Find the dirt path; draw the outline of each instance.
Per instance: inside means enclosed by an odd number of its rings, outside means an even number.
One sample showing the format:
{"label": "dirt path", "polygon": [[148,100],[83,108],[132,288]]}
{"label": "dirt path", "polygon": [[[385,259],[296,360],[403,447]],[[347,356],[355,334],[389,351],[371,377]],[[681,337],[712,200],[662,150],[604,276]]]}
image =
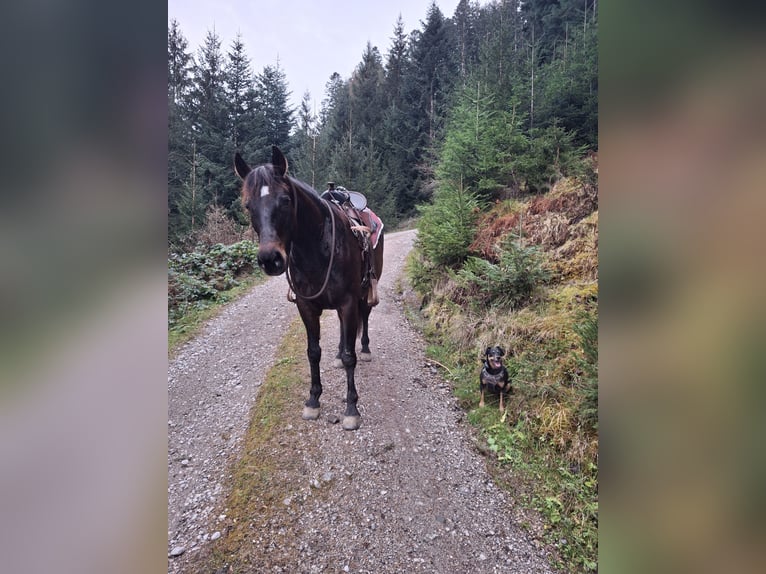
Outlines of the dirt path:
{"label": "dirt path", "polygon": [[[223,313],[211,321],[199,336],[185,345],[169,365],[168,380],[168,534],[169,552],[182,548],[191,552],[210,537],[207,528],[211,514],[222,493],[226,470],[221,468],[221,461],[227,460],[241,442],[249,422],[249,413],[269,367],[273,364],[275,351],[290,322],[298,316],[296,308],[286,301],[287,283],[282,275],[260,285],[226,308]],[[169,571],[178,572],[176,561],[170,560]]]}
{"label": "dirt path", "polygon": [[[494,485],[449,389],[424,357],[424,343],[404,317],[396,282],[414,238],[414,231],[387,235],[384,273],[380,285],[380,305],[373,311],[369,327],[373,362],[358,364],[356,377],[363,420],[361,429],[352,433],[326,421],[329,414],[342,414],[346,387],[343,371],[330,367],[337,345],[338,323],[334,312],[325,312],[322,325],[323,373],[322,417],[314,423],[300,420],[301,404],[295,405],[295,419],[285,422],[285,456],[301,457],[301,475],[291,477],[292,494],[283,501],[287,511],[265,531],[254,532],[252,542],[257,559],[253,572],[360,572],[375,573],[426,572],[431,573],[552,572],[545,554],[515,522],[511,498]],[[194,547],[209,543],[213,528],[206,530],[223,478],[214,463],[237,446],[261,377],[272,360],[279,333],[295,314],[294,306],[283,300],[287,285],[281,277],[260,286],[211,324],[210,329],[185,349],[171,366],[169,448],[169,552],[176,546],[188,549],[182,559],[170,559],[170,572],[181,572]],[[251,323],[256,300],[268,311],[266,336]],[[310,433],[310,447],[296,441],[302,434]],[[244,340],[257,352],[242,350]],[[266,297],[273,297],[273,303],[262,304]],[[232,401],[237,405],[217,406]]]}

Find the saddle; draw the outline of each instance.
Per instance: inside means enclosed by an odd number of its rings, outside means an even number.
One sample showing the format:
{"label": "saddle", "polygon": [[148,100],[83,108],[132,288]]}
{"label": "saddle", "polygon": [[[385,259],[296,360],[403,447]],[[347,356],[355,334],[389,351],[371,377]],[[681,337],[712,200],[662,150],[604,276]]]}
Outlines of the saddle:
{"label": "saddle", "polygon": [[367,303],[371,308],[379,303],[377,291],[377,279],[373,263],[373,251],[376,245],[379,234],[382,229],[382,223],[372,211],[367,208],[366,197],[361,193],[347,190],[341,186],[335,186],[334,182],[329,182],[327,190],[322,193],[321,197],[338,205],[348,220],[350,228],[358,240],[363,259],[362,270],[362,290],[366,293]]}

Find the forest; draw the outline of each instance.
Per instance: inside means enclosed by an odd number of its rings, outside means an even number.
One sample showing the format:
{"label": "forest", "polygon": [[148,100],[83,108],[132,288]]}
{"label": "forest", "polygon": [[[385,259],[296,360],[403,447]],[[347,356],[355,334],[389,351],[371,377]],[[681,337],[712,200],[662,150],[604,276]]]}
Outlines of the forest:
{"label": "forest", "polygon": [[272,143],[280,146],[290,159],[292,174],[319,189],[329,180],[366,194],[370,205],[391,227],[417,214],[417,206],[431,201],[438,181],[468,189],[489,200],[546,190],[556,179],[570,174],[587,151],[597,150],[597,0],[495,0],[484,3],[461,0],[452,16],[445,16],[434,1],[416,30],[407,32],[401,19],[392,24],[392,43],[383,49],[367,44],[350,79],[334,73],[327,81],[319,112],[313,113],[313,95],[305,92],[298,110],[291,107],[288,79],[277,63],[253,71],[242,37],[222,39],[212,30],[194,52],[177,21],[171,20],[168,31],[168,232],[171,248],[190,244],[212,208],[241,225],[248,224],[238,198],[239,185],[230,168],[235,150],[255,164],[269,160]]}
{"label": "forest", "polygon": [[[393,26],[392,41],[384,53],[368,44],[350,78],[330,76],[318,114],[313,114],[311,93],[304,94],[299,109],[291,109],[287,77],[277,64],[253,72],[241,37],[233,40],[226,52],[213,31],[193,54],[175,20],[168,29],[168,154],[169,326],[199,299],[214,299],[254,269],[255,246],[242,238],[249,222],[239,200],[239,183],[231,169],[235,150],[254,164],[269,162],[273,143],[289,156],[292,175],[322,190],[327,180],[364,193],[389,230],[416,225],[419,233],[407,265],[409,319],[425,335],[428,358],[443,367],[453,393],[482,438],[496,481],[513,492],[514,500],[538,513],[543,522],[527,526],[555,552],[554,565],[568,572],[597,572],[598,528],[598,0],[461,0],[452,16],[445,16],[434,1],[417,29],[407,33],[400,18]],[[514,370],[514,394],[503,411],[478,404],[475,375],[482,349],[500,342],[507,347]]]}

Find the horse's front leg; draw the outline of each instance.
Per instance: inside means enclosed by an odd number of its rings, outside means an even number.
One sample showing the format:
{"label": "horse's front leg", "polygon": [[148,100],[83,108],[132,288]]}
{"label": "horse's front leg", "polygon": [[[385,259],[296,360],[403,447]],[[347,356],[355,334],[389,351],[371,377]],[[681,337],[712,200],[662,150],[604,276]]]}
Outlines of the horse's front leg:
{"label": "horse's front leg", "polygon": [[305,420],[317,420],[320,414],[320,404],[319,400],[322,390],[319,365],[321,358],[321,348],[319,344],[320,334],[320,323],[319,319],[321,312],[310,308],[299,305],[299,312],[304,324],[307,335],[307,354],[310,366],[311,378],[310,396],[306,402],[301,417]]}
{"label": "horse's front leg", "polygon": [[357,430],[361,424],[361,416],[357,408],[358,395],[355,384],[355,369],[357,361],[355,350],[355,344],[359,318],[356,302],[346,306],[343,313],[340,313],[343,348],[341,359],[346,372],[347,388],[346,410],[343,417],[342,425],[345,430]]}

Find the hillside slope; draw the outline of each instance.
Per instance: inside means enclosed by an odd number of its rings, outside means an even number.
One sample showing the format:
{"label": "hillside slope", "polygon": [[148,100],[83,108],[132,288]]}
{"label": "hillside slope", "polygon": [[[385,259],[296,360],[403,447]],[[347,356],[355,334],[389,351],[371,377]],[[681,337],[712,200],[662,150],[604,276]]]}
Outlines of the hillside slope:
{"label": "hillside slope", "polygon": [[[540,511],[544,524],[540,527],[559,549],[561,561],[569,571],[593,571],[597,554],[598,371],[597,358],[598,279],[598,185],[565,178],[556,183],[547,194],[497,202],[477,216],[468,259],[458,268],[439,269],[420,254],[410,260],[409,275],[419,295],[419,311],[413,313],[431,342],[430,356],[448,367],[454,391],[472,421],[482,431],[499,483],[508,485],[521,502]],[[495,400],[480,408],[478,381],[484,349],[495,344],[506,348],[506,364],[514,366],[513,393],[501,413]]]}

